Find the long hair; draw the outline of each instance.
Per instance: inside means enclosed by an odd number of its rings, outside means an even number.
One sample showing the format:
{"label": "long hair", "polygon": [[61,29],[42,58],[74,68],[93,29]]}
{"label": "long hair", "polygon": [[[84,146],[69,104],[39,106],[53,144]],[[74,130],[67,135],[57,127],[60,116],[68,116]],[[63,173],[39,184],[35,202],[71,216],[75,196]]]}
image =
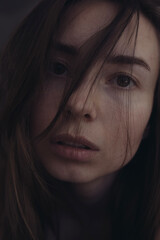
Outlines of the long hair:
{"label": "long hair", "polygon": [[[45,223],[51,224],[51,217],[50,212],[56,215],[55,207],[61,200],[61,194],[58,190],[63,187],[59,181],[53,180],[41,165],[36,163],[36,157],[33,150],[30,132],[30,123],[31,107],[36,91],[44,80],[47,67],[49,50],[56,40],[57,29],[63,18],[64,13],[75,4],[79,1],[77,0],[42,0],[35,8],[24,20],[18,28],[7,45],[1,58],[0,71],[0,182],[0,238],[7,240],[45,240]],[[160,223],[160,140],[160,90],[159,81],[157,81],[153,108],[149,124],[149,132],[147,138],[143,140],[136,154],[130,163],[121,170],[114,184],[111,195],[111,209],[112,215],[111,219],[112,231],[112,239],[137,240],[143,239],[148,240],[154,239],[156,230]],[[136,0],[122,0],[120,1],[112,0],[120,5],[119,11],[111,23],[86,42],[82,48],[80,56],[75,66],[75,70],[76,74],[72,74],[74,79],[66,89],[63,96],[57,113],[55,117],[44,133],[40,137],[44,137],[54,126],[57,120],[63,111],[67,102],[72,94],[79,86],[85,74],[99,54],[105,49],[107,57],[113,52],[116,44],[134,15],[136,13],[137,19],[135,30],[138,31],[138,25],[139,13],[142,12],[152,23],[159,32],[160,12],[160,4],[155,0]],[[53,231],[57,231],[55,225]],[[94,46],[95,51],[92,50]]]}

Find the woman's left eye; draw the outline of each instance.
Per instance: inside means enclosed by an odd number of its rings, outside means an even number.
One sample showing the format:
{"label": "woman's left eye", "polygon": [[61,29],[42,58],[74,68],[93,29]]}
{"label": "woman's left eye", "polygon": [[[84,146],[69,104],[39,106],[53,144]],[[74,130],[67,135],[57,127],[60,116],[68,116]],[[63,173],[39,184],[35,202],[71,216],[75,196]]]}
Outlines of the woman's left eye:
{"label": "woman's left eye", "polygon": [[66,65],[60,62],[50,62],[48,68],[49,72],[53,73],[55,75],[60,76],[64,76],[68,74],[68,70]]}
{"label": "woman's left eye", "polygon": [[115,76],[114,76],[111,81],[112,84],[115,85],[116,85],[116,87],[125,89],[129,89],[136,85],[136,83],[134,79],[130,76],[126,74],[119,74]]}

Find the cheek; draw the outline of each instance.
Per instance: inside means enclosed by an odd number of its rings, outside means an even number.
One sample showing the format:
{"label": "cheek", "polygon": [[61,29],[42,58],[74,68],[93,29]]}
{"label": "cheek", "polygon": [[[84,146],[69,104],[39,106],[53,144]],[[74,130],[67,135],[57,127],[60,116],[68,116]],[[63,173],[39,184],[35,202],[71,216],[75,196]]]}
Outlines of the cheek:
{"label": "cheek", "polygon": [[[137,151],[141,141],[142,141],[144,133],[145,130],[151,114],[152,108],[152,101],[149,101],[149,99],[146,99],[146,102],[145,100],[138,103],[132,103],[131,106],[130,113],[128,116],[128,133],[127,131],[129,142],[127,150],[127,157],[128,161],[133,158],[133,157]],[[127,125],[127,121],[126,119],[126,123]]]}
{"label": "cheek", "polygon": [[33,137],[37,136],[38,135],[45,130],[54,118],[58,110],[59,105],[62,94],[62,91],[58,91],[56,88],[46,88],[42,90],[41,90],[35,98],[32,105],[31,114],[31,133]]}
{"label": "cheek", "polygon": [[115,169],[121,167],[125,160],[125,164],[131,160],[135,154],[143,137],[144,132],[150,117],[152,109],[152,98],[144,97],[137,102],[133,98],[128,102],[128,106],[121,105],[117,102],[111,103],[106,109],[105,117],[103,120],[103,129],[105,130],[106,136],[104,137],[104,141],[106,145],[105,149],[107,149],[105,153],[108,159],[113,159],[112,163],[115,167]]}
{"label": "cheek", "polygon": [[139,104],[139,106],[132,108],[134,109],[133,112],[134,113],[132,117],[131,118],[130,123],[130,127],[129,132],[132,144],[132,145],[136,147],[139,144],[143,137],[144,133],[145,130],[151,114],[152,108],[152,103],[150,102],[147,103],[149,104],[145,103]]}

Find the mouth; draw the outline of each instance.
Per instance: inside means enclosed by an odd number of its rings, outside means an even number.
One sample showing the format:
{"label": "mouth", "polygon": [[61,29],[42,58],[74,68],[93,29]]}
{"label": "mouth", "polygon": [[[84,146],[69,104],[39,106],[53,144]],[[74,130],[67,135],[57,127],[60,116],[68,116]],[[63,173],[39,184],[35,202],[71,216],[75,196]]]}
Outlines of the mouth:
{"label": "mouth", "polygon": [[63,159],[67,159],[80,162],[87,162],[94,159],[95,155],[96,154],[97,154],[100,149],[93,143],[85,138],[80,136],[74,137],[68,134],[60,134],[62,135],[57,135],[57,136],[51,139],[51,147],[53,154]]}
{"label": "mouth", "polygon": [[86,149],[90,150],[91,149],[87,146],[79,144],[77,144],[70,142],[62,142],[60,141],[56,143],[59,145],[69,146],[75,148]]}
{"label": "mouth", "polygon": [[63,135],[59,135],[54,138],[52,142],[55,144],[63,146],[65,146],[73,148],[83,149],[88,150],[97,151],[99,150],[98,146],[95,145],[95,144],[83,137],[72,137],[71,135],[67,134],[61,134]]}

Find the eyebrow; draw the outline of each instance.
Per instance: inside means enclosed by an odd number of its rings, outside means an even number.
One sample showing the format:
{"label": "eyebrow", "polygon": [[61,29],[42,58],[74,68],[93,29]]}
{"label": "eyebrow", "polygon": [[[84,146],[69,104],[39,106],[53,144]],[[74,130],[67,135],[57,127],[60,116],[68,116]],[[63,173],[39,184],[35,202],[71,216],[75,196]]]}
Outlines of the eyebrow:
{"label": "eyebrow", "polygon": [[[131,65],[138,65],[145,68],[146,70],[151,71],[151,69],[147,62],[140,58],[134,56],[124,55],[114,55],[116,56],[111,56],[107,61],[110,63],[114,64]],[[72,45],[59,42],[56,42],[54,47],[57,51],[74,56],[78,55],[79,49]]]}
{"label": "eyebrow", "polygon": [[134,64],[137,65],[144,67],[146,70],[150,71],[151,69],[149,65],[142,59],[134,56],[122,55],[115,55],[117,56],[113,56],[109,58],[109,63],[117,64],[132,65]]}
{"label": "eyebrow", "polygon": [[60,42],[56,42],[54,47],[57,51],[68,54],[73,56],[78,55],[79,50],[75,47],[73,45],[65,44]]}

